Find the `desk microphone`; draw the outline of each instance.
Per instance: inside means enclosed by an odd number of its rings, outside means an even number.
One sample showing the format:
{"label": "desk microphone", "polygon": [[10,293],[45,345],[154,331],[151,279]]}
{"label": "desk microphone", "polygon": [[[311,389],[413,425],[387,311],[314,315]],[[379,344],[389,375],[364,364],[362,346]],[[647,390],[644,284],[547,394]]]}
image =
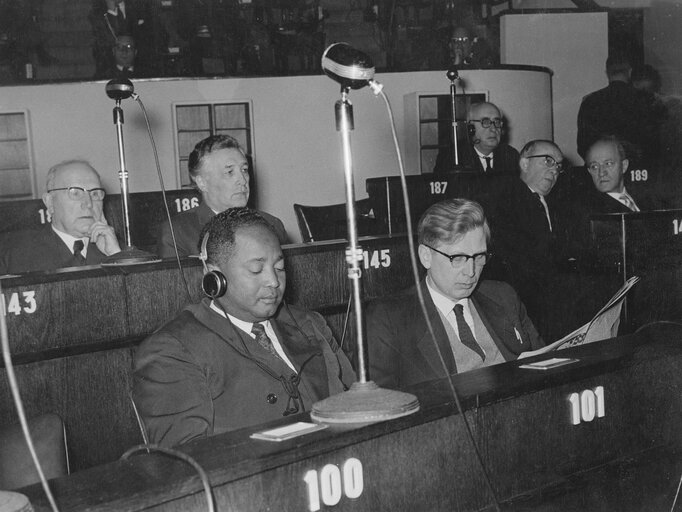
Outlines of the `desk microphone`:
{"label": "desk microphone", "polygon": [[134,92],[134,87],[131,81],[125,78],[116,78],[109,81],[106,85],[105,90],[108,97],[118,101],[131,97]]}

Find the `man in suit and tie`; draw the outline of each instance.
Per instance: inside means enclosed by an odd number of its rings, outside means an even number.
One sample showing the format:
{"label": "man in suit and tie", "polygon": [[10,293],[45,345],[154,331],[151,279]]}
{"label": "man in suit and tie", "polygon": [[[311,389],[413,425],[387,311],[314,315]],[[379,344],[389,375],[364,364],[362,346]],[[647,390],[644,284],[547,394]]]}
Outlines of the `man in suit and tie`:
{"label": "man in suit and tie", "polygon": [[[469,108],[467,115],[467,126],[468,144],[460,148],[460,161],[466,169],[492,174],[513,172],[517,171],[519,155],[518,151],[510,145],[502,142],[504,120],[498,107],[491,102],[473,103]],[[454,169],[454,161],[452,157],[452,147],[447,150],[439,152],[434,170],[434,172],[448,172]]]}
{"label": "man in suit and tie", "polygon": [[[418,289],[414,287],[396,296],[376,301],[368,308],[367,335],[369,351],[370,377],[381,386],[399,388],[413,384],[516,359],[522,352],[541,348],[544,344],[526,313],[525,308],[513,288],[504,282],[480,279],[484,266],[491,256],[489,250],[490,232],[482,207],[476,202],[465,199],[450,199],[431,206],[421,218],[418,227],[418,253],[421,264],[426,268],[426,277],[419,285],[435,337],[430,335],[419,301]],[[445,362],[446,368],[442,367],[441,356]]]}
{"label": "man in suit and tie", "polygon": [[[162,258],[175,257],[175,245],[181,258],[198,253],[199,236],[205,224],[216,214],[230,208],[247,206],[250,194],[249,162],[243,149],[237,140],[227,135],[212,135],[198,142],[188,158],[188,170],[191,178],[201,195],[201,202],[199,206],[183,212],[173,217],[172,221],[175,244],[169,223],[165,220],[161,225],[157,245],[157,254]],[[272,225],[282,245],[287,242],[286,230],[281,220],[265,212],[259,213]]]}
{"label": "man in suit and tie", "polygon": [[556,311],[553,305],[554,279],[568,260],[564,234],[567,221],[562,214],[561,208],[550,194],[563,170],[563,154],[554,142],[547,140],[534,140],[527,143],[522,149],[519,161],[519,176],[508,181],[507,186],[496,191],[494,198],[490,202],[491,210],[489,215],[496,253],[505,279],[516,289],[543,338],[554,340],[561,333],[556,331],[560,325],[552,319],[552,314]]}
{"label": "man in suit and tie", "polygon": [[136,352],[134,362],[134,399],[152,443],[170,446],[244,427],[251,427],[292,414],[309,410],[314,402],[347,389],[355,378],[350,362],[339,347],[321,315],[283,303],[285,284],[284,256],[275,229],[261,214],[246,207],[228,209],[214,216],[202,232],[201,257],[206,267],[202,286],[207,296],[201,303],[188,306],[175,318],[143,342]]}
{"label": "man in suit and tie", "polygon": [[120,252],[120,247],[113,228],[107,224],[103,214],[103,200],[106,192],[102,187],[99,174],[88,162],[80,160],[73,160],[60,163],[51,168],[47,175],[46,190],[42,197],[51,223],[39,230],[24,230],[5,233],[0,241],[0,274],[16,274],[33,271],[54,270],[60,268],[99,264],[108,256]]}
{"label": "man in suit and tie", "polygon": [[588,210],[592,213],[619,213],[636,212],[655,209],[657,205],[654,201],[644,195],[640,195],[633,191],[627,191],[625,185],[625,176],[628,170],[629,164],[622,142],[615,136],[604,136],[593,143],[587,151],[585,158],[585,164],[594,184],[595,190],[590,191],[587,198],[589,202]]}

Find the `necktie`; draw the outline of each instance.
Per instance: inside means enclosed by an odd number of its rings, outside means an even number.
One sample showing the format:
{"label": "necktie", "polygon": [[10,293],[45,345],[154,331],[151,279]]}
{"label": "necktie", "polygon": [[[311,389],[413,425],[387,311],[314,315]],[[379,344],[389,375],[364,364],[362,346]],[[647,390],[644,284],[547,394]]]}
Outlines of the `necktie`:
{"label": "necktie", "polygon": [[492,157],[484,157],[484,158],[486,162],[485,172],[487,172],[492,171],[491,160],[492,162]]}
{"label": "necktie", "polygon": [[460,304],[455,304],[454,311],[458,328],[460,340],[465,346],[474,351],[481,356],[482,360],[485,361],[485,354],[480,346],[476,341],[472,332],[463,315],[463,306]]}
{"label": "necktie", "polygon": [[266,333],[264,326],[260,323],[254,323],[252,327],[252,334],[254,334],[256,342],[267,351],[276,357],[279,357],[273,345],[271,340]]}
{"label": "necktie", "polygon": [[84,242],[81,240],[75,240],[73,247],[73,258],[74,266],[81,265],[85,265],[86,263],[85,257],[83,256],[82,251],[84,248]]}
{"label": "necktie", "polygon": [[619,200],[627,207],[632,211],[634,212],[639,211],[634,202],[630,197],[629,195],[625,194],[621,194]]}
{"label": "necktie", "polygon": [[543,212],[547,221],[547,225],[549,229],[550,233],[552,230],[552,226],[547,205],[540,194],[536,192],[533,192],[533,194],[539,202],[541,206]]}

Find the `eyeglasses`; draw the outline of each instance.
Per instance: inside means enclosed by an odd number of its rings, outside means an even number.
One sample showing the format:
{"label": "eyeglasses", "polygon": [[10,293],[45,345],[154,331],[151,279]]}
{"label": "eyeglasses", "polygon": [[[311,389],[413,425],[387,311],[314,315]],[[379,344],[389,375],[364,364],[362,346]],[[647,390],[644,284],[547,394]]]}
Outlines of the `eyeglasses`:
{"label": "eyeglasses", "polygon": [[90,198],[95,201],[100,201],[104,199],[105,195],[105,190],[102,188],[85,189],[81,187],[76,187],[75,186],[71,187],[55,188],[46,191],[49,193],[61,190],[66,190],[68,195],[69,199],[76,201],[82,201],[85,197],[86,192],[89,193]]}
{"label": "eyeglasses", "polygon": [[598,173],[601,169],[605,169],[608,173],[615,168],[616,162],[612,160],[607,160],[601,163],[595,162],[590,163],[587,167],[588,170],[593,173]]}
{"label": "eyeglasses", "polygon": [[133,44],[118,43],[114,46],[116,50],[123,52],[134,52],[135,50],[135,45]]}
{"label": "eyeglasses", "polygon": [[478,253],[472,255],[460,254],[456,254],[450,255],[432,247],[427,244],[422,244],[435,252],[444,256],[449,259],[453,268],[458,269],[463,268],[468,263],[469,259],[473,260],[475,266],[481,267],[485,265],[493,255],[493,253],[489,251]]}
{"label": "eyeglasses", "polygon": [[549,169],[555,170],[558,174],[562,174],[564,171],[563,166],[563,162],[558,162],[553,156],[545,154],[541,154],[537,155],[529,155],[524,158],[544,158],[544,165]]}
{"label": "eyeglasses", "polygon": [[483,128],[488,128],[492,125],[499,129],[503,127],[504,123],[504,120],[498,117],[493,119],[485,117],[481,119],[470,119],[469,122],[480,122]]}

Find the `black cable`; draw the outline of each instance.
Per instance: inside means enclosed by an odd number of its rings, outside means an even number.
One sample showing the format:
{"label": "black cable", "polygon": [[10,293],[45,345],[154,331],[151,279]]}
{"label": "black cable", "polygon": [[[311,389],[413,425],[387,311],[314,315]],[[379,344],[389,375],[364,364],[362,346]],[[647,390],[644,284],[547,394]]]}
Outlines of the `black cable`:
{"label": "black cable", "polygon": [[427,329],[433,342],[441,364],[447,377],[448,383],[458,411],[464,423],[469,438],[482,471],[488,488],[493,499],[496,511],[501,512],[500,505],[493,487],[491,480],[476,442],[470,425],[464,413],[452,376],[449,372],[436,338],[426,307],[420,284],[416,260],[409,199],[404,169],[392,110],[388,99],[380,88],[373,88],[376,94],[380,94],[384,101],[388,112],[394,145],[396,149],[402,189],[403,199],[406,217],[408,243],[412,268],[418,299],[427,325]]}
{"label": "black cable", "polygon": [[191,465],[197,472],[200,478],[206,495],[207,509],[210,512],[215,512],[214,500],[209,479],[205,471],[194,458],[183,452],[174,449],[164,448],[154,444],[144,444],[134,446],[128,450],[121,456],[120,460],[125,461],[133,454],[140,451],[155,451],[181,460]]}
{"label": "black cable", "polygon": [[175,234],[167,201],[166,192],[162,175],[156,146],[146,110],[138,94],[133,92],[132,97],[138,104],[142,111],[154,156],[157,173],[161,189],[166,216],[169,224],[176,260],[182,281],[183,281],[188,301],[192,300],[189,288],[180,259]]}

